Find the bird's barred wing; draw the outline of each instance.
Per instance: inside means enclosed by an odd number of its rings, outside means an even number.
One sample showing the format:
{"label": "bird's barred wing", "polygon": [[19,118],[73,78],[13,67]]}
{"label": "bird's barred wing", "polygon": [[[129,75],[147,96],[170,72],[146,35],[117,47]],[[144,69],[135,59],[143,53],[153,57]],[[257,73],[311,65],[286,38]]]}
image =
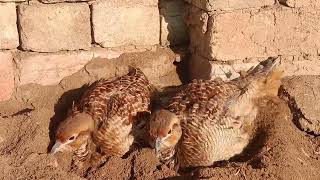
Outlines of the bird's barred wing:
{"label": "bird's barred wing", "polygon": [[151,86],[147,79],[141,70],[135,68],[131,68],[128,74],[123,76],[111,79],[105,80],[103,79],[98,81],[91,85],[88,89],[84,94],[77,108],[81,111],[86,111],[90,113],[94,112],[95,114],[99,114],[103,115],[108,108],[110,98],[114,96],[118,96],[118,94],[134,92],[138,94],[148,94],[151,90]]}
{"label": "bird's barred wing", "polygon": [[79,108],[89,108],[94,107],[97,103],[97,101],[103,101],[107,102],[110,98],[111,96],[115,95],[129,87],[131,83],[130,81],[123,81],[128,78],[126,77],[118,77],[120,78],[116,78],[113,80],[106,80],[102,79],[92,84],[84,94],[83,97],[80,102],[81,107]]}
{"label": "bird's barred wing", "polygon": [[169,110],[179,115],[188,121],[210,121],[214,123],[223,123],[223,116],[227,113],[228,107],[228,103],[241,92],[239,90],[235,85],[229,83],[225,83],[220,81],[212,81],[214,80],[206,81],[196,80],[191,83],[184,89],[176,94],[176,95],[168,106]]}
{"label": "bird's barred wing", "polygon": [[194,80],[194,81],[186,86],[175,95],[170,102],[169,107],[168,105],[169,110],[175,113],[178,113],[183,112],[187,110],[195,103],[203,101],[208,100],[209,96],[209,95],[214,96],[217,92],[215,88],[214,89],[214,85],[218,84],[217,82],[213,81],[212,80],[212,85],[209,84],[204,81],[198,80]]}
{"label": "bird's barred wing", "polygon": [[117,94],[111,97],[109,101],[107,106],[108,108],[105,115],[101,117],[101,121],[97,123],[97,127],[93,134],[93,139],[103,151],[118,155],[122,155],[130,149],[128,149],[133,142],[134,138],[128,134],[132,134],[133,123],[136,118],[137,113],[149,110],[150,98],[145,93],[140,94],[120,93],[122,94]]}
{"label": "bird's barred wing", "polygon": [[114,96],[110,102],[110,108],[107,117],[111,117],[117,115],[125,118],[126,117],[130,117],[123,123],[127,124],[132,123],[133,119],[132,118],[137,115],[138,112],[144,111],[148,111],[148,107],[147,103],[143,103],[143,102],[142,98],[135,96],[128,94],[130,95],[120,95],[116,97],[115,98]]}

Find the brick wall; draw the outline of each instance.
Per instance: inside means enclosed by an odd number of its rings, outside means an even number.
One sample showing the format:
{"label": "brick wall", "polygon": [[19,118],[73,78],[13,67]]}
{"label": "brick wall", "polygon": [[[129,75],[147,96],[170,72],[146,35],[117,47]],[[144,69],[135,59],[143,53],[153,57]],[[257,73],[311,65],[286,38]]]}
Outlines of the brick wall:
{"label": "brick wall", "polygon": [[188,37],[186,26],[183,21],[184,6],[185,4],[183,0],[161,0],[160,3],[156,0],[99,0],[95,1],[81,0],[42,0],[36,1],[14,0],[0,0],[0,100],[8,100],[16,87],[33,83],[44,85],[51,85],[58,84],[63,78],[72,74],[78,71],[94,58],[98,57],[111,59],[119,56],[124,52],[150,51],[155,49],[155,46],[160,44],[164,46],[184,44],[188,41]]}
{"label": "brick wall", "polygon": [[226,80],[234,78],[239,76],[238,72],[241,70],[246,70],[269,56],[280,56],[280,67],[284,68],[286,75],[320,75],[320,60],[319,56],[320,52],[320,1],[316,0],[249,0],[188,0],[189,4],[187,12],[187,23],[189,27],[191,43],[190,48],[192,54],[190,70],[192,78],[203,78],[208,79],[217,77],[221,77]]}
{"label": "brick wall", "polygon": [[201,78],[208,79],[218,77],[228,80],[237,77],[240,70],[246,70],[269,56],[280,56],[281,64],[287,75],[320,75],[320,69],[320,20],[320,1],[316,0],[176,0],[104,0],[89,1],[85,0],[44,0],[34,1],[14,0],[0,0],[0,100],[8,100],[16,87],[33,83],[44,85],[52,85],[57,84],[65,77],[77,72],[93,59],[99,57],[108,59],[117,57],[124,52],[153,51],[156,44],[164,46],[185,44],[190,40],[190,48],[191,56],[189,70],[191,78]]}

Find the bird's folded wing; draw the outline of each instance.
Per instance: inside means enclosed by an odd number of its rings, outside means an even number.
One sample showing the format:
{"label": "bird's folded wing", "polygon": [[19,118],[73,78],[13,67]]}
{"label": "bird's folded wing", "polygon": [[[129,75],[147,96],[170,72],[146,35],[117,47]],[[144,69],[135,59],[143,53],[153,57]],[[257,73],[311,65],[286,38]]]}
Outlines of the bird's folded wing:
{"label": "bird's folded wing", "polygon": [[190,119],[196,119],[199,121],[207,121],[209,120],[216,123],[221,117],[225,115],[228,107],[228,102],[239,93],[239,89],[235,85],[228,83],[224,83],[220,81],[206,81],[196,80],[191,83],[184,89],[177,93],[172,99],[168,107],[170,111],[171,111],[177,114],[182,114]]}

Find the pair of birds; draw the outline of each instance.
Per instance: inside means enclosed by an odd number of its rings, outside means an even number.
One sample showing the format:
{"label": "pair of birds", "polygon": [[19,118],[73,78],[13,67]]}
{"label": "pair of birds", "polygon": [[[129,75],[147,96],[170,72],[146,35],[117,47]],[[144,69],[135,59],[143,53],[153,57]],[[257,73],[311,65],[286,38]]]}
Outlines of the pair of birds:
{"label": "pair of birds", "polygon": [[227,160],[235,155],[240,154],[248,144],[254,132],[254,123],[258,110],[256,103],[259,98],[266,96],[276,96],[280,85],[282,72],[275,70],[276,58],[269,58],[233,81],[226,82],[219,80],[194,80],[189,84],[182,86],[169,101],[167,105],[151,112],[151,100],[153,92],[152,86],[141,70],[131,67],[128,74],[114,79],[106,80],[100,80],[90,86],[77,106],[73,106],[68,116],[59,126],[56,132],[56,141],[51,151],[52,154],[65,150],[72,150],[80,159],[88,156],[90,141],[104,154],[118,156],[122,156],[128,152],[136,140],[133,132],[142,131],[137,125],[139,121],[138,114],[143,112],[152,113],[145,129],[151,140],[151,146],[155,148],[157,157],[163,162],[175,159],[180,167],[211,166],[215,161]]}

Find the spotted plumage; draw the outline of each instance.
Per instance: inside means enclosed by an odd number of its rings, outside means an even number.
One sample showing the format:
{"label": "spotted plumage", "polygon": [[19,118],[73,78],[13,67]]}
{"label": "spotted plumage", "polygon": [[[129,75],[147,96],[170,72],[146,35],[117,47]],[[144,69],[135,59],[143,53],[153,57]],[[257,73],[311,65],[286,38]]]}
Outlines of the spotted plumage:
{"label": "spotted plumage", "polygon": [[[254,129],[254,120],[258,112],[258,108],[255,102],[260,98],[266,96],[276,96],[280,84],[281,72],[273,70],[275,59],[270,58],[251,70],[244,76],[229,82],[224,82],[221,80],[195,80],[191,83],[186,85],[177,92],[166,107],[154,112],[151,117],[150,128],[150,134],[155,140],[155,144],[157,152],[159,158],[165,160],[171,158],[166,156],[175,154],[180,167],[201,166],[208,166],[217,161],[226,160],[237,154],[241,153],[249,142]],[[172,148],[176,153],[167,153]]]}
{"label": "spotted plumage", "polygon": [[149,112],[152,91],[152,87],[148,80],[141,70],[130,66],[128,74],[123,76],[105,80],[105,79],[100,80],[92,84],[84,94],[79,104],[73,106],[66,120],[60,124],[56,132],[56,144],[52,149],[53,153],[67,148],[73,150],[77,156],[81,158],[88,155],[89,151],[89,143],[92,142],[103,154],[119,156],[123,156],[130,149],[134,139],[132,132],[135,123],[137,119],[136,116],[140,113]]}

